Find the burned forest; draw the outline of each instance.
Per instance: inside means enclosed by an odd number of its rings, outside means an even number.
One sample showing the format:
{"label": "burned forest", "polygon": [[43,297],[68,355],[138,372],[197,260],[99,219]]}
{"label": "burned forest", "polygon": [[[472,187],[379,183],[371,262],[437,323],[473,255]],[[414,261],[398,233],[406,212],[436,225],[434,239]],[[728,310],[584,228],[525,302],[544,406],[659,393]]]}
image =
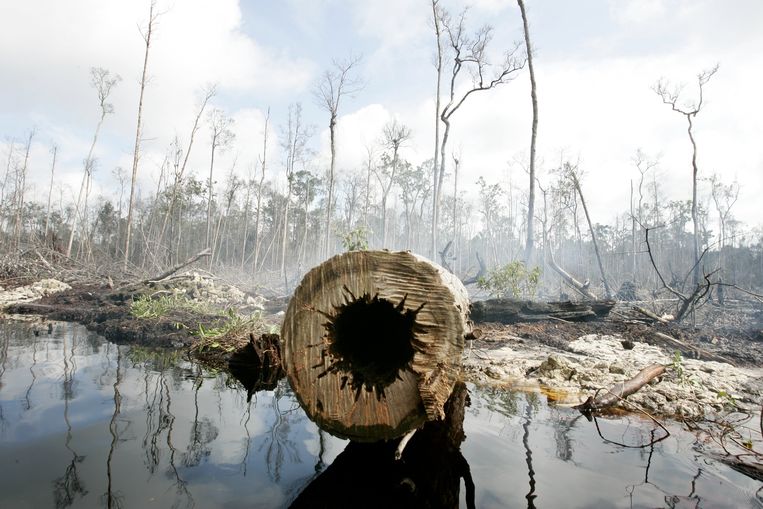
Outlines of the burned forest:
{"label": "burned forest", "polygon": [[[0,506],[5,507],[445,507],[760,507],[763,503],[763,163],[759,94],[762,35],[750,20],[763,19],[759,3],[745,0],[732,8],[715,1],[680,8],[670,1],[564,2],[434,0],[349,2],[122,1],[102,6],[44,0],[0,16],[3,107],[0,124]],[[723,42],[708,34],[733,33]]]}

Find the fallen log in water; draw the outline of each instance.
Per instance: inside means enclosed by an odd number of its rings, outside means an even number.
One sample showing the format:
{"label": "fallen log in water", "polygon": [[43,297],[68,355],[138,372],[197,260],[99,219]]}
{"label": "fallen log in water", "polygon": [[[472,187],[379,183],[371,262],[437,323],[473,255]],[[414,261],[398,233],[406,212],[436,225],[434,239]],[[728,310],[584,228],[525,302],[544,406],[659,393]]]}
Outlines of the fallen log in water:
{"label": "fallen log in water", "polygon": [[306,413],[321,427],[334,435],[358,441],[373,441],[398,437],[428,421],[442,418],[444,406],[458,378],[465,336],[471,332],[467,316],[469,311],[467,292],[459,280],[432,262],[408,252],[354,251],[335,256],[309,272],[296,290],[289,304],[282,327],[285,370],[295,393]]}
{"label": "fallen log in water", "polygon": [[547,320],[552,319],[560,319],[568,321],[586,321],[595,320],[606,316],[615,305],[615,301],[573,302],[568,301],[560,302],[539,302],[506,298],[501,298],[472,302],[470,316],[474,322],[495,322],[505,324],[511,324],[519,322]]}
{"label": "fallen log in water", "polygon": [[628,396],[635,393],[652,380],[665,372],[666,366],[661,364],[653,364],[643,369],[632,378],[623,382],[615,384],[609,389],[594,397],[590,397],[583,403],[574,407],[584,413],[601,410],[614,405]]}

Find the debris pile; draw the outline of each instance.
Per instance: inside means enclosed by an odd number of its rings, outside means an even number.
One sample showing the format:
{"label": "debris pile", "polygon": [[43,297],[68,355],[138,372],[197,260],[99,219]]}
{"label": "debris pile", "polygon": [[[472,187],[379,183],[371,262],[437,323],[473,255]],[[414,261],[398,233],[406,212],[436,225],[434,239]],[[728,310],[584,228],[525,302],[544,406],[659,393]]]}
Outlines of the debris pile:
{"label": "debris pile", "polygon": [[6,290],[0,287],[0,309],[13,304],[30,302],[71,288],[68,284],[54,279],[42,279],[31,284]]}

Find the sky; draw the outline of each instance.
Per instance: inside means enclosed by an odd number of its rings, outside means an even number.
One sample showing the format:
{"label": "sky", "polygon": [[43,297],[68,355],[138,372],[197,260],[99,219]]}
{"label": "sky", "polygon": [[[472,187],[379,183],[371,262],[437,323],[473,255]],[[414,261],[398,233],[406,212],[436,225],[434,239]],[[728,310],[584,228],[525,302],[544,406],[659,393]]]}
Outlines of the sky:
{"label": "sky", "polygon": [[[667,199],[691,198],[691,150],[686,131],[686,119],[663,104],[651,88],[660,77],[683,87],[682,97],[691,102],[696,95],[696,73],[719,64],[719,70],[706,86],[704,107],[695,120],[701,178],[717,174],[724,183],[739,182],[741,190],[733,214],[752,227],[763,222],[758,202],[763,193],[763,51],[763,3],[759,0],[527,0],[539,100],[538,173],[545,186],[562,157],[577,162],[584,173],[583,187],[595,222],[610,223],[628,208],[630,181],[639,177],[632,160],[638,148],[659,161],[658,175]],[[317,155],[314,171],[323,172],[328,163],[328,119],[311,92],[332,61],[361,56],[358,73],[365,87],[341,103],[338,125],[338,170],[343,175],[360,169],[368,147],[378,143],[384,124],[394,118],[410,127],[413,135],[402,155],[415,165],[433,156],[434,133],[435,46],[429,0],[158,0],[160,15],[152,43],[144,101],[144,129],[139,181],[142,194],[154,193],[162,159],[174,135],[187,143],[201,90],[210,83],[218,86],[212,103],[233,118],[236,137],[233,147],[215,158],[220,184],[231,168],[243,177],[251,172],[261,149],[265,112],[270,109],[269,173],[283,183],[283,157],[277,141],[291,103],[302,102],[306,121],[317,129],[311,146]],[[148,18],[149,0],[5,0],[0,3],[0,133],[0,160],[6,161],[8,140],[22,141],[35,129],[28,182],[31,198],[43,198],[50,178],[51,146],[59,147],[53,201],[73,201],[99,114],[96,94],[89,84],[91,67],[104,67],[122,78],[111,98],[115,113],[106,118],[96,148],[95,193],[113,197],[118,191],[114,168],[131,169],[144,44],[139,31]],[[475,198],[477,177],[526,189],[531,117],[529,74],[524,69],[511,83],[472,96],[454,116],[449,150],[461,156],[460,185]],[[494,30],[489,52],[494,61],[523,37],[520,13],[514,0],[472,0],[466,19],[473,30],[488,22]],[[209,132],[206,126],[199,132],[190,161],[190,170],[203,179],[209,166]],[[468,4],[455,0],[441,0],[453,14]],[[699,191],[706,192],[710,185],[702,181]]]}

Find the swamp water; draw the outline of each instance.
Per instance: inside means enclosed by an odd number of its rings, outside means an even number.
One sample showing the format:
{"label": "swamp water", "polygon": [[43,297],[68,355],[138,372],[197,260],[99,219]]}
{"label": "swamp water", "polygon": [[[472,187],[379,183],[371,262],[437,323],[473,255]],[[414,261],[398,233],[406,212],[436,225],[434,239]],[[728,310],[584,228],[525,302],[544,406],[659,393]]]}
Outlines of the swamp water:
{"label": "swamp water", "polygon": [[[205,370],[171,352],[158,353],[112,344],[74,324],[57,323],[35,335],[33,325],[19,322],[0,323],[0,508],[89,507],[196,507],[200,508],[285,507],[343,452],[348,442],[324,434],[305,416],[284,380],[272,391],[259,392],[247,403],[246,392],[230,375]],[[594,425],[571,409],[550,406],[541,394],[469,387],[471,405],[466,410],[461,453],[469,464],[477,508],[518,507],[763,507],[761,484],[701,454],[697,438],[676,424],[667,425],[672,435],[650,447],[633,448],[665,433],[649,421],[632,416],[598,421],[601,437]],[[463,481],[460,488],[461,507],[468,507]],[[338,482],[334,492],[341,493],[345,486]]]}

